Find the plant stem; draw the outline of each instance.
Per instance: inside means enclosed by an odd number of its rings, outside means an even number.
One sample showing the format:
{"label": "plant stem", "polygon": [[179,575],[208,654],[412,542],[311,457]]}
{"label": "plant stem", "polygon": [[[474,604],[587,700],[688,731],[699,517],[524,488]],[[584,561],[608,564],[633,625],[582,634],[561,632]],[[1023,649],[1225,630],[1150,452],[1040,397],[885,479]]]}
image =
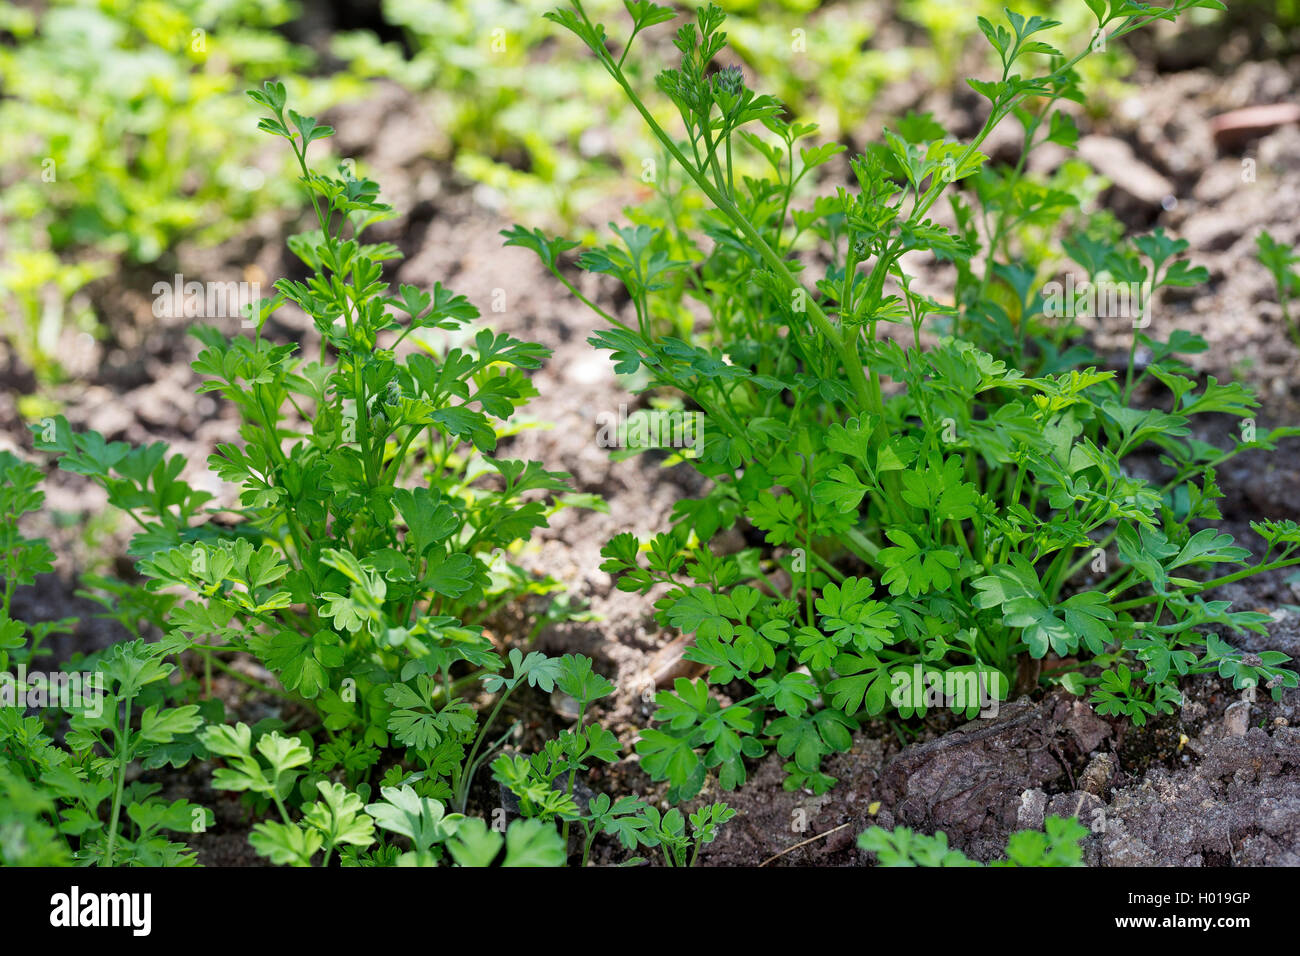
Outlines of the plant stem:
{"label": "plant stem", "polygon": [[[1200,583],[1197,593],[1206,591],[1261,573],[1281,568],[1300,564],[1300,557],[1281,559],[1258,566],[1245,568],[1237,572]],[[1138,598],[1112,605],[1112,610],[1117,611],[1125,610],[1145,605],[1164,598],[1158,595],[1151,595],[1144,597]]]}
{"label": "plant stem", "polygon": [[457,811],[463,813],[468,799],[468,793],[476,767],[475,758],[489,729],[515,687],[511,686],[500,695],[492,711],[480,730],[468,758],[465,763],[465,772],[457,796]]}
{"label": "plant stem", "polygon": [[130,716],[134,695],[125,697],[120,730],[115,732],[115,744],[118,751],[115,788],[109,824],[109,829],[104,858],[104,866],[112,867],[119,820],[124,791],[126,769],[131,759],[130,732]]}
{"label": "plant stem", "polygon": [[856,347],[850,348],[828,319],[820,306],[790,272],[784,260],[776,254],[733,203],[690,163],[633,90],[619,66],[604,48],[592,48],[610,75],[622,88],[635,109],[639,112],[652,133],[718,209],[726,215],[791,293],[801,290],[810,320],[838,353],[862,409],[875,414],[883,412],[883,405],[869,386]]}

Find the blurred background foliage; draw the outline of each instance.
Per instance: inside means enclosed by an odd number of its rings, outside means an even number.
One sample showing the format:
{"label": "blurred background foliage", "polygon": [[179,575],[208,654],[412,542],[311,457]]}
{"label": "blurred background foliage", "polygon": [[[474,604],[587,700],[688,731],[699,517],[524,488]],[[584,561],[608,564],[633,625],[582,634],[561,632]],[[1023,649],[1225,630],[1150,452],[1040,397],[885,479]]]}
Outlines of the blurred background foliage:
{"label": "blurred background foliage", "polygon": [[[292,20],[298,8],[281,0],[70,0],[33,9],[0,5],[0,125],[4,146],[0,161],[1,295],[4,299],[5,332],[14,351],[40,373],[53,374],[58,340],[67,325],[94,332],[97,320],[77,290],[123,263],[153,264],[180,240],[214,243],[236,234],[256,211],[293,198],[294,182],[282,169],[257,165],[265,147],[255,129],[256,115],[243,90],[270,77],[296,78],[316,67],[310,48],[291,42],[279,29]],[[365,91],[363,82],[343,72],[322,81],[296,80],[294,97],[312,108],[323,108]]]}

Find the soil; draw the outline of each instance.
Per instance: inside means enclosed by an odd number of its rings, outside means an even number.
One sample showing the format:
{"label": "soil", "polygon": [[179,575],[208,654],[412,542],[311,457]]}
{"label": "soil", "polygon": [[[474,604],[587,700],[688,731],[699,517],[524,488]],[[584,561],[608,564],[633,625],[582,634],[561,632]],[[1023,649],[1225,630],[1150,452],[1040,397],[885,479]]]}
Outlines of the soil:
{"label": "soil", "polygon": [[[866,865],[855,836],[872,823],[947,831],[953,845],[979,859],[995,858],[1014,829],[1040,825],[1044,813],[1076,814],[1094,830],[1085,850],[1090,865],[1297,865],[1300,861],[1300,691],[1250,702],[1215,677],[1187,679],[1183,711],[1137,728],[1100,718],[1085,704],[1058,692],[1009,702],[997,718],[955,727],[949,718],[906,729],[875,721],[856,733],[852,750],[828,760],[838,784],[825,796],[782,790],[781,759],[773,754],[754,765],[748,785],[724,797],[740,813],[701,857],[709,865]],[[486,324],[553,348],[553,358],[533,377],[539,394],[526,411],[536,426],[510,440],[504,452],[571,473],[575,490],[604,497],[607,511],[564,509],[528,547],[518,563],[559,580],[595,617],[542,630],[538,650],[587,654],[620,688],[600,717],[627,743],[649,720],[649,694],[674,636],[654,623],[647,600],[617,591],[600,567],[599,549],[615,533],[665,531],[674,502],[701,490],[701,478],[650,454],[615,462],[595,443],[596,416],[637,402],[586,339],[594,320],[525,250],[503,248],[498,232],[510,224],[497,197],[427,158],[435,137],[417,96],[379,83],[370,101],[331,112],[341,154],[362,156],[401,216],[379,230],[407,254],[389,279],[427,287],[438,280],[479,304]],[[1189,240],[1193,260],[1210,268],[1210,285],[1164,299],[1151,333],[1163,337],[1175,326],[1204,335],[1212,348],[1190,360],[1201,373],[1249,381],[1260,393],[1259,426],[1300,425],[1300,352],[1287,340],[1269,278],[1254,258],[1254,237],[1262,227],[1284,242],[1300,240],[1300,127],[1289,125],[1219,148],[1210,125],[1216,113],[1260,103],[1300,102],[1297,64],[1243,60],[1229,70],[1184,55],[1174,73],[1140,73],[1132,97],[1103,125],[1085,125],[1090,158],[1119,174],[1100,200],[1136,231],[1160,225]],[[182,322],[155,318],[150,309],[151,285],[177,271],[208,280],[301,274],[282,242],[305,221],[268,215],[237,241],[207,250],[183,247],[157,269],[126,272],[98,281],[90,292],[111,333],[106,340],[70,339],[61,354],[72,378],[52,395],[76,428],[95,428],[111,440],[166,441],[187,459],[187,477],[229,496],[207,476],[205,461],[216,442],[238,440],[233,410],[195,394],[194,345]],[[15,614],[30,621],[80,616],[74,635],[52,643],[59,657],[104,646],[127,635],[74,593],[77,576],[89,571],[134,574],[123,552],[129,529],[86,520],[103,512],[102,496],[78,477],[54,470],[47,485],[47,508],[32,531],[48,536],[59,557],[56,572],[17,593]],[[1300,518],[1300,447],[1294,442],[1242,456],[1220,472],[1226,526],[1249,546],[1258,546],[1247,525],[1262,516]],[[219,825],[195,840],[204,865],[256,864],[244,838],[249,815],[234,795],[212,791],[202,766],[166,777],[170,791],[214,808]],[[1282,606],[1300,602],[1284,574],[1272,574],[1221,589],[1234,606],[1265,610],[1276,618],[1267,637],[1236,638],[1247,650],[1278,649],[1300,658],[1300,618]],[[17,396],[31,389],[33,377],[10,356],[0,359],[0,445],[31,451]],[[661,796],[630,758],[592,777],[595,789]],[[224,677],[216,685],[233,720],[282,715],[277,702],[253,697]],[[960,115],[967,99],[916,89],[895,102]],[[270,333],[306,342],[308,325],[286,313]],[[631,174],[627,191],[587,217],[599,226],[636,193]],[[1124,351],[1120,333],[1098,328],[1092,342],[1105,355]],[[546,699],[525,701],[535,727],[557,722]],[[617,862],[627,855],[601,838],[596,861]],[[583,276],[584,292],[607,303],[609,290]],[[1226,440],[1226,423],[1212,424],[1205,438]]]}

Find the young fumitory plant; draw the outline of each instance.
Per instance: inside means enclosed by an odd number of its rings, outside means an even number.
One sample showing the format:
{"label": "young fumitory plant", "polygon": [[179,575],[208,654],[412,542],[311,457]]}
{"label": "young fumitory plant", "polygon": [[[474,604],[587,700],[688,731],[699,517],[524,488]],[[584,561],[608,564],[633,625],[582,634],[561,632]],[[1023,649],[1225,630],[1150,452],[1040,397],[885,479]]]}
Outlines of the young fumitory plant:
{"label": "young fumitory plant", "polygon": [[[1127,240],[1078,212],[1079,199],[1026,174],[1024,156],[1045,141],[1072,147],[1078,134],[1061,101],[1084,101],[1075,66],[1093,47],[1068,56],[1045,39],[1057,22],[1007,11],[1004,25],[979,21],[1001,64],[1000,75],[970,84],[987,102],[988,117],[972,142],[958,143],[930,116],[909,115],[848,164],[850,180],[816,194],[813,173],[845,150],[837,144],[805,145],[817,128],[787,118],[779,101],[751,90],[741,69],[725,64],[724,13],[711,3],[674,36],[681,64],[658,73],[654,86],[675,105],[681,125],[665,128],[626,68],[639,35],[676,14],[646,0],[624,0],[633,26],[617,40],[575,1],[548,16],[587,44],[671,160],[682,184],[657,186],[665,199],[631,211],[611,242],[581,252],[577,265],[621,282],[631,303],[622,316],[580,296],[607,324],[589,339],[647,391],[678,396],[705,415],[703,451],[681,456],[712,482],[707,494],[678,503],[673,530],[644,542],[627,533],[608,542],[604,566],[627,592],[659,588],[658,621],[695,636],[686,657],[707,666],[706,676],[657,695],[656,726],[643,731],[637,749],[648,772],[682,799],[698,793],[712,769],[726,789],[746,781],[746,761],[774,748],[788,760],[786,785],[823,791],[835,781],[821,766],[827,754],[847,750],[859,721],[889,712],[907,718],[942,703],[971,716],[1025,682],[1056,683],[1138,723],[1177,706],[1181,676],[1213,671],[1241,686],[1296,687],[1283,654],[1244,655],[1204,627],[1262,631],[1269,617],[1206,596],[1217,585],[1300,562],[1300,527],[1289,521],[1255,522],[1266,553],[1254,556],[1218,529],[1216,468],[1248,448],[1269,451],[1299,430],[1254,428],[1255,397],[1239,383],[1200,382],[1178,358],[1207,348],[1196,335],[1146,326],[1162,288],[1198,285],[1207,275],[1181,258],[1188,245],[1159,231]],[[1016,240],[1028,222],[1049,231],[1069,213],[1079,223],[1061,247],[1090,281],[1131,287],[1133,335],[1126,365],[1110,369],[1080,341],[1081,326],[1043,292],[1049,262],[1023,256]],[[1179,0],[1168,7],[1118,0],[1085,0],[1107,42],[1195,7],[1222,8],[1216,0]],[[579,243],[515,226],[507,243],[527,247],[564,283],[563,256]],[[996,127],[1012,120],[1023,129],[1022,159],[1010,168],[991,168],[980,147]],[[1213,412],[1248,419],[1239,442],[1221,449],[1193,436],[1193,419]],[[953,288],[941,301],[916,290],[903,258],[911,253],[946,266]],[[723,554],[718,533],[741,524],[761,536],[762,546]],[[935,207],[946,196],[952,216],[940,222]]]}
{"label": "young fumitory plant", "polygon": [[[250,837],[253,849],[274,862],[294,865],[491,864],[505,844],[505,865],[563,865],[570,820],[594,820],[569,800],[546,820],[515,820],[503,834],[465,816],[477,770],[510,738],[520,721],[499,719],[512,696],[527,686],[548,694],[558,688],[586,704],[613,689],[582,656],[553,657],[493,640],[483,623],[500,598],[549,591],[549,585],[492,569],[493,556],[524,541],[567,501],[568,475],[493,454],[514,413],[535,392],[526,375],[548,356],[547,348],[485,329],[468,332],[479,310],[444,286],[389,288],[382,268],[400,254],[391,243],[366,243],[366,228],[393,215],[370,180],[355,178],[345,163],[334,178],[309,167],[307,148],[333,131],[286,107],[284,86],[270,83],[249,95],[270,114],[258,124],[293,149],[318,227],[288,241],[310,272],[306,281],[283,279],[249,313],[252,334],[229,336],[216,327],[198,327],[200,391],[217,393],[239,409],[241,442],[220,445],[208,461],[218,477],[239,487],[238,504],[223,510],[180,478],[184,460],[160,443],[140,448],[73,431],[62,417],[37,430],[37,446],[58,455],[60,467],[96,481],[140,529],[128,546],[148,584],[128,601],[143,604],[140,594],[183,595],[150,609],[167,636],[146,648],[151,660],[191,652],[202,661],[210,688],[212,669],[313,708],[324,736],[273,726],[203,722],[196,704],[155,717],[151,706],[133,731],[130,691],[103,726],[113,738],[77,737],[109,749],[101,765],[118,773],[112,818],[116,823],[126,763],[182,734],[189,755],[221,759],[213,786],[241,793],[258,821]],[[607,730],[581,722],[546,750],[562,767],[570,796],[584,759],[611,760],[618,744]],[[269,316],[290,302],[310,318],[321,343],[313,356],[262,335]],[[228,663],[232,653],[252,654],[281,685],[262,685]],[[103,862],[115,861],[111,825]],[[167,674],[152,662],[149,681]],[[602,809],[597,825],[614,834]]]}

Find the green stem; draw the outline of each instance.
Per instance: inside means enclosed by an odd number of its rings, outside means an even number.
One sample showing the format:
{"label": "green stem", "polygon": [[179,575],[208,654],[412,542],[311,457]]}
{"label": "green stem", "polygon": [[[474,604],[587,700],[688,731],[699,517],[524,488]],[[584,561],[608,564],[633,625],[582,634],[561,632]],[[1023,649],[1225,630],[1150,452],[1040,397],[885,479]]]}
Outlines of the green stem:
{"label": "green stem", "polygon": [[271,794],[283,822],[288,826],[293,826],[293,824],[286,807],[278,792],[278,780],[277,778],[276,785]]}
{"label": "green stem", "polygon": [[[1204,582],[1200,583],[1197,589],[1197,593],[1207,591],[1261,573],[1281,568],[1300,564],[1300,557],[1286,559],[1282,559],[1254,567],[1245,568],[1240,571]],[[1158,600],[1164,600],[1161,595],[1154,595],[1138,598],[1112,605],[1112,611],[1120,611],[1142,606]]]}
{"label": "green stem", "polygon": [[124,701],[123,713],[119,731],[115,733],[115,743],[118,750],[115,787],[104,859],[104,866],[112,867],[119,820],[124,791],[126,769],[131,759],[130,730],[130,716],[134,695],[127,697]]}
{"label": "green stem", "polygon": [[838,353],[862,410],[877,414],[883,412],[883,405],[869,387],[856,347],[850,348],[831,323],[820,306],[790,272],[784,260],[776,254],[743,214],[683,155],[673,140],[652,115],[631,87],[622,71],[607,50],[600,48],[592,49],[610,75],[621,87],[652,133],[718,209],[730,220],[789,291],[802,290],[809,317],[818,330]]}
{"label": "green stem", "polygon": [[[572,798],[576,779],[576,767],[570,767],[565,795]],[[562,840],[567,858],[570,828],[570,821],[566,819],[562,827]],[[585,700],[580,709],[576,724],[576,730],[581,731],[585,714]]]}
{"label": "green stem", "polygon": [[482,726],[464,766],[466,769],[457,794],[457,811],[463,813],[468,799],[468,794],[476,768],[475,758],[482,744],[489,729],[515,687],[511,686],[503,693],[499,697],[487,720]]}

